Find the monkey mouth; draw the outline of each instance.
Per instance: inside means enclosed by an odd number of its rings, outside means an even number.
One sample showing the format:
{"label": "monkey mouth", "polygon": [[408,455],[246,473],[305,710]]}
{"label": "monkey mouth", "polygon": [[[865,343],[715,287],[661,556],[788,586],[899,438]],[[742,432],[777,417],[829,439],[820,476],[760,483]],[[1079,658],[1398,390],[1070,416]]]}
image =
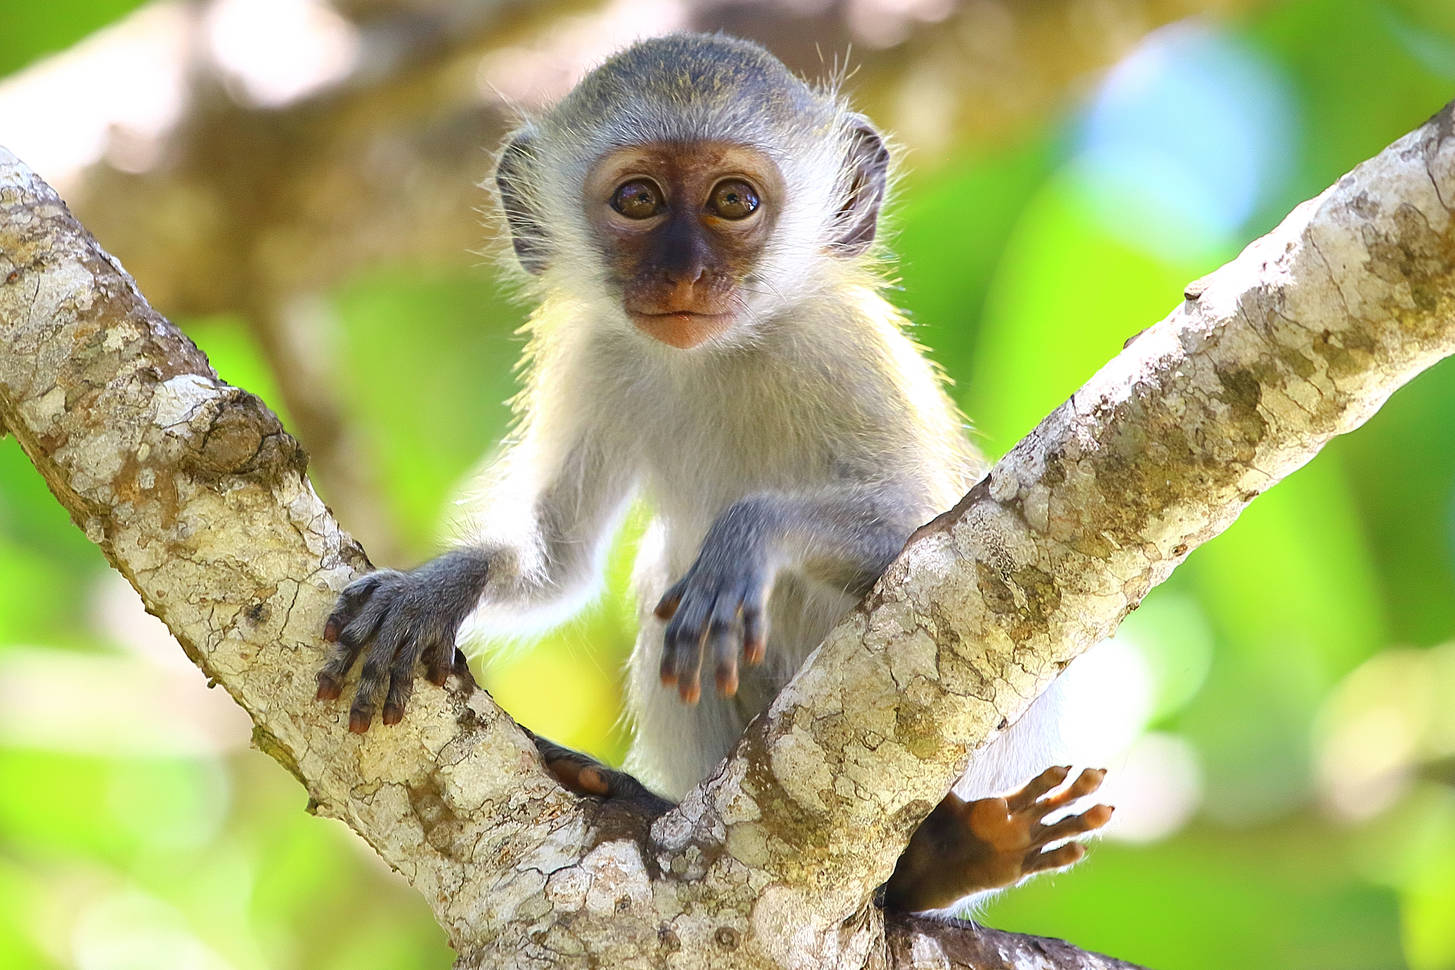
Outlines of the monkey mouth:
{"label": "monkey mouth", "polygon": [[733,324],[736,314],[729,312],[711,313],[688,310],[679,310],[660,312],[649,312],[629,310],[629,314],[636,327],[648,336],[677,349],[689,349],[726,332]]}

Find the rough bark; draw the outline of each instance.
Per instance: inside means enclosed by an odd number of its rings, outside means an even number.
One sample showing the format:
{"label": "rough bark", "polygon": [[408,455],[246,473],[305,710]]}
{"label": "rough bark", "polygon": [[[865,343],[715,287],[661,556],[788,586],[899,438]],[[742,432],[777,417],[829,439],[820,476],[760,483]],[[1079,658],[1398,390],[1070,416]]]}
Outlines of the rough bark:
{"label": "rough bark", "polygon": [[366,561],[311,490],[300,450],[258,398],[218,381],[200,352],[148,306],[120,267],[75,223],[52,192],[12,156],[0,150],[0,415],[74,518],[172,630],[192,658],[254,717],[257,743],[304,783],[320,813],[344,819],[427,897],[466,966],[860,967],[865,966],[1115,966],[1116,962],[1002,934],[971,934],[964,924],[885,917],[870,901],[915,824],[941,797],[975,751],[1021,711],[1061,666],[1103,636],[1194,547],[1224,529],[1251,499],[1312,457],[1331,436],[1357,427],[1395,388],[1455,349],[1455,232],[1445,200],[1455,200],[1455,115],[1450,107],[1296,211],[1276,230],[1188,291],[1180,308],[1139,337],[1003,459],[957,507],[921,530],[863,606],[840,626],[714,776],[644,833],[635,819],[568,797],[543,774],[528,740],[481,690],[418,690],[405,723],[359,737],[346,732],[341,708],[312,701],[320,624],[335,593]]}

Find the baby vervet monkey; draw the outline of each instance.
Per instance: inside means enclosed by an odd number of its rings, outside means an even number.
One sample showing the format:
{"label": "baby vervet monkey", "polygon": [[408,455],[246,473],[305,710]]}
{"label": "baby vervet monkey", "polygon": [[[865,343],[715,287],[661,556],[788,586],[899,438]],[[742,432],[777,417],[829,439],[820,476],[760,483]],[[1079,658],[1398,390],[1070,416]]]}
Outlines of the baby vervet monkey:
{"label": "baby vervet monkey", "polygon": [[[708,774],[841,617],[869,590],[917,526],[954,504],[985,471],[938,373],[904,332],[906,320],[882,295],[884,282],[872,250],[889,176],[890,155],[875,128],[831,91],[802,82],[760,46],[724,36],[678,35],[637,43],[596,68],[553,108],[513,133],[500,155],[495,179],[515,253],[540,304],[532,316],[518,431],[492,470],[473,540],[411,571],[378,570],[346,587],[324,629],[337,648],[318,675],[318,698],[335,699],[359,654],[364,658],[348,726],[366,732],[382,692],[384,724],[401,720],[419,662],[438,685],[457,667],[456,630],[476,608],[487,623],[528,608],[585,597],[627,502],[642,493],[657,515],[641,548],[634,581],[643,610],[626,691],[635,735],[627,766],[648,784],[677,798]],[[1048,823],[1046,818],[1099,786],[1102,773],[1050,768],[1014,792],[1051,760],[1058,736],[1054,690],[978,755],[955,789],[918,830],[886,889],[886,904],[909,911],[937,908],[1081,858],[1080,843],[1055,844],[1103,825],[1112,811],[1104,805]],[[593,795],[655,799],[632,777],[542,740],[547,765],[570,789]],[[704,665],[716,690],[701,691]]]}

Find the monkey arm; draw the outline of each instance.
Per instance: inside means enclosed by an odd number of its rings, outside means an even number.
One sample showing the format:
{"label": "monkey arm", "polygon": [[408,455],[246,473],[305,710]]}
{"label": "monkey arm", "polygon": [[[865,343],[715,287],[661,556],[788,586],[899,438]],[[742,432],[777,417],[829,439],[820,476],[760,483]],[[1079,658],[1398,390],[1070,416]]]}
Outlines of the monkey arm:
{"label": "monkey arm", "polygon": [[767,601],[777,574],[786,569],[858,597],[866,593],[896,555],[924,513],[906,499],[912,492],[896,483],[858,484],[802,493],[756,493],[734,503],[714,521],[691,568],[664,595],[656,608],[657,616],[668,620],[660,672],[663,684],[675,684],[683,698],[692,703],[700,694],[700,674],[705,652],[712,652],[718,691],[730,695],[736,691],[739,643],[747,664],[759,663],[766,653]]}
{"label": "monkey arm", "polygon": [[[350,712],[350,731],[366,732],[387,680],[382,717],[386,725],[400,721],[413,686],[416,661],[423,661],[429,680],[442,685],[451,672],[469,672],[454,640],[464,619],[481,603],[524,608],[560,598],[586,585],[612,526],[630,493],[633,479],[628,462],[613,461],[592,435],[581,435],[557,463],[542,462],[540,444],[528,436],[497,463],[496,482],[486,491],[485,513],[498,519],[476,539],[407,572],[383,569],[361,577],[344,589],[324,627],[324,639],[338,645],[317,676],[319,700],[340,697],[344,678],[362,653],[360,680]],[[544,488],[532,487],[542,465],[547,465]]]}

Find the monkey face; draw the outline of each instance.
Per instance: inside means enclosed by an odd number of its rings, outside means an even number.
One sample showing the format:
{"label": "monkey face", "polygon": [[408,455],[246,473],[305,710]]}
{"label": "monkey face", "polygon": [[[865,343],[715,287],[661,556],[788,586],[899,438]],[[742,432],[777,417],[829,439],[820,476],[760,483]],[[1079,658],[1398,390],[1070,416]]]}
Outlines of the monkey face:
{"label": "monkey face", "polygon": [[732,330],[750,312],[752,275],[780,212],[785,193],[783,178],[776,165],[760,151],[739,145],[710,141],[643,144],[610,152],[593,166],[584,184],[584,211],[627,316],[641,332],[674,348],[689,349]]}

